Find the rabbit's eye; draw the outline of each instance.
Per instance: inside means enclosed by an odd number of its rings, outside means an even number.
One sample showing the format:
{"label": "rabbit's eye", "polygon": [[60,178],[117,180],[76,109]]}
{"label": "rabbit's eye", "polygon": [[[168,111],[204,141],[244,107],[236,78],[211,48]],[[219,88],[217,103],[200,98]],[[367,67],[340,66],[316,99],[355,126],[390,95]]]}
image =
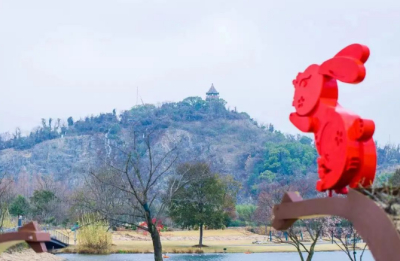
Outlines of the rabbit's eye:
{"label": "rabbit's eye", "polygon": [[309,76],[302,79],[301,80],[299,84],[300,87],[306,87],[309,79],[311,78],[311,75],[309,75]]}

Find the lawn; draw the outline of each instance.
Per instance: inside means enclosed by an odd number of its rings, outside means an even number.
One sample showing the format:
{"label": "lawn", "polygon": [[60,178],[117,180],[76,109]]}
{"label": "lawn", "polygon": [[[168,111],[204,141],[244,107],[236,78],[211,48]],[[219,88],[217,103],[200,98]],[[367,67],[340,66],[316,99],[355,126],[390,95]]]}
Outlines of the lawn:
{"label": "lawn", "polygon": [[[270,237],[254,234],[243,229],[226,229],[224,230],[204,230],[203,244],[208,245],[200,250],[206,253],[223,253],[225,248],[227,253],[260,252],[287,252],[296,251],[295,247],[288,244],[273,242],[268,241]],[[141,234],[134,231],[117,231],[113,233],[113,241],[112,252],[136,252],[141,253],[152,252],[152,244],[150,236]],[[194,253],[198,248],[192,247],[198,244],[199,231],[182,231],[162,232],[161,237],[163,248],[163,252],[168,253],[178,253],[182,252],[187,253]],[[340,250],[338,246],[331,244],[328,240],[324,240],[315,246],[316,251],[335,251]],[[75,252],[75,247],[73,244],[73,234],[70,232],[71,238],[70,242],[71,246],[64,250],[70,252]],[[263,244],[251,244],[256,240],[267,242]],[[365,245],[361,243],[357,247],[362,247]]]}

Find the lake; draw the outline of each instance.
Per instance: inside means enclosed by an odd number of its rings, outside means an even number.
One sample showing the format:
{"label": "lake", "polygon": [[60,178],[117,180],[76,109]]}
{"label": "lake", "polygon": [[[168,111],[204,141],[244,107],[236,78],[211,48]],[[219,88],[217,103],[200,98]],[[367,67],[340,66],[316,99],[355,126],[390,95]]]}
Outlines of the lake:
{"label": "lake", "polygon": [[[269,261],[299,261],[300,259],[296,251],[289,253],[264,253],[244,254],[240,253],[236,254],[168,254],[169,258],[163,259],[170,261],[244,261],[242,260],[251,261],[258,261],[262,260]],[[153,254],[115,254],[99,256],[100,255],[62,254],[57,255],[63,257],[70,261],[146,261],[153,261],[154,259]],[[345,253],[337,251],[338,252],[316,252],[313,258],[313,261],[333,261],[350,260]],[[365,251],[362,261],[375,261],[369,251]],[[357,260],[359,260],[359,253],[357,256]]]}

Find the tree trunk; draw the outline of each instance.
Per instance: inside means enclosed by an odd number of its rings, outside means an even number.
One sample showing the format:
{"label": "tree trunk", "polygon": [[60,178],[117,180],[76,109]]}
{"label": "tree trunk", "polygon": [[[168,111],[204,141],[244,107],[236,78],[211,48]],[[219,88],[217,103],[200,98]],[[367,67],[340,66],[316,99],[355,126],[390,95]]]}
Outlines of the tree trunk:
{"label": "tree trunk", "polygon": [[311,245],[310,248],[307,258],[307,261],[311,261],[313,257],[315,250],[314,251],[316,242],[315,240]]}
{"label": "tree trunk", "polygon": [[314,253],[314,252],[310,253],[309,252],[307,259],[307,261],[311,261],[313,257]]}
{"label": "tree trunk", "polygon": [[154,224],[152,224],[153,229],[152,230],[151,235],[153,244],[154,254],[154,260],[157,261],[163,261],[162,252],[162,247],[159,233]]}
{"label": "tree trunk", "polygon": [[147,207],[147,203],[146,206],[144,206],[146,214],[147,223],[148,229],[152,239],[154,254],[154,260],[157,261],[163,261],[162,252],[162,247],[161,242],[160,235],[157,229],[156,224],[153,224],[152,217],[151,219],[150,211]]}
{"label": "tree trunk", "polygon": [[200,247],[204,244],[202,242],[203,240],[203,223],[201,223],[200,226],[200,232],[199,245]]}
{"label": "tree trunk", "polygon": [[304,260],[303,254],[299,246],[297,245],[295,246],[298,253],[301,261],[305,261]]}
{"label": "tree trunk", "polygon": [[320,235],[322,235],[321,230],[322,230],[322,226],[316,233],[316,235],[314,239],[313,240],[312,244],[310,245],[310,249],[308,254],[307,261],[311,261],[313,257],[314,253],[314,250],[317,242]]}

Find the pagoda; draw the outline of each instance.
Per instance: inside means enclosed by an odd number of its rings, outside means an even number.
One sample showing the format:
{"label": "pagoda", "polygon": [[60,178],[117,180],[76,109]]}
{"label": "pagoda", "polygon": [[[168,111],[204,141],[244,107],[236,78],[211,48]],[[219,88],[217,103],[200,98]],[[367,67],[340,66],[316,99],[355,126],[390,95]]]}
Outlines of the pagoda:
{"label": "pagoda", "polygon": [[212,84],[209,90],[206,94],[206,99],[207,101],[214,100],[218,100],[219,98],[219,94],[217,90],[215,88],[213,84]]}

